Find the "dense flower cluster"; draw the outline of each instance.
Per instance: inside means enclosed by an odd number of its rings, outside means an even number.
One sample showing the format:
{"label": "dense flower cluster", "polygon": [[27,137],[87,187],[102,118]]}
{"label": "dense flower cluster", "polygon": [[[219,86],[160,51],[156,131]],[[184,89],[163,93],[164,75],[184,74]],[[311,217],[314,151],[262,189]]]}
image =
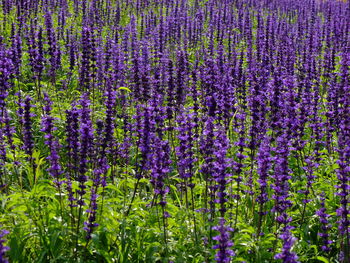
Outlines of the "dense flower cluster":
{"label": "dense flower cluster", "polygon": [[[7,238],[21,253],[10,251],[7,255],[13,261],[108,262],[117,261],[144,262],[237,261],[256,262],[297,262],[305,259],[350,262],[350,6],[349,0],[157,0],[2,0],[0,8],[0,221],[9,231]],[[0,234],[0,262],[6,262],[3,236],[8,232],[3,230]]]}
{"label": "dense flower cluster", "polygon": [[7,263],[9,262],[8,259],[7,259],[5,254],[10,248],[6,246],[4,246],[4,242],[6,241],[4,238],[5,235],[9,234],[9,231],[5,230],[0,230],[0,262],[3,263]]}
{"label": "dense flower cluster", "polygon": [[319,220],[322,225],[321,227],[321,231],[317,234],[322,238],[322,243],[323,243],[322,247],[321,247],[324,252],[328,252],[331,250],[329,246],[333,243],[330,239],[329,241],[329,234],[328,232],[331,227],[331,226],[328,219],[330,216],[330,215],[326,213],[325,203],[325,199],[323,194],[321,197],[321,208],[315,213],[319,216]]}

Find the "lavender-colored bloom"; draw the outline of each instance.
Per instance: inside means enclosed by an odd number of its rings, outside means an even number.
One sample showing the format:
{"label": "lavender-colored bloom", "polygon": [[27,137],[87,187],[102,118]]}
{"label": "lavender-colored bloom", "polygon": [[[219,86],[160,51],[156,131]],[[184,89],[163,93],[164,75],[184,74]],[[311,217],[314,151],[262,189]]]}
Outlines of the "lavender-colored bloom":
{"label": "lavender-colored bloom", "polygon": [[148,43],[142,43],[141,46],[143,47],[142,50],[142,56],[140,56],[139,66],[140,74],[140,81],[139,92],[138,96],[142,101],[146,101],[150,98],[151,84],[151,78],[150,74],[151,74],[150,58]]}
{"label": "lavender-colored bloom", "polygon": [[97,198],[96,189],[94,186],[91,190],[90,204],[90,208],[87,210],[86,211],[88,214],[88,220],[83,224],[85,225],[84,229],[87,233],[86,235],[86,239],[89,240],[91,239],[91,235],[93,231],[99,224],[94,221],[96,221],[97,205]]}
{"label": "lavender-colored bloom", "polygon": [[5,230],[0,230],[0,262],[3,263],[7,263],[9,262],[7,258],[6,257],[6,253],[10,248],[8,246],[4,246],[4,244],[6,241],[4,238],[5,235],[9,234],[9,231]]}
{"label": "lavender-colored bloom", "polygon": [[197,74],[196,70],[193,70],[192,75],[192,85],[190,86],[190,90],[193,101],[193,112],[194,134],[194,140],[196,140],[197,141],[199,137],[199,128],[200,124],[199,113],[200,108],[199,101],[199,92],[197,88],[198,82],[197,84],[198,79],[197,78]]}
{"label": "lavender-colored bloom", "polygon": [[58,140],[54,137],[53,133],[55,129],[53,122],[55,119],[51,116],[51,112],[52,102],[49,97],[47,93],[45,93],[44,96],[45,105],[43,109],[45,113],[45,115],[42,120],[42,126],[43,126],[42,130],[45,134],[45,144],[49,147],[50,153],[49,157],[46,158],[50,161],[50,166],[48,169],[49,174],[54,178],[54,183],[59,187],[63,183],[59,181],[61,175],[63,172],[60,165],[59,161],[60,159],[58,154],[60,147]]}
{"label": "lavender-colored bloom", "polygon": [[16,147],[14,144],[13,137],[13,135],[15,131],[14,127],[12,125],[12,119],[9,117],[8,112],[9,111],[4,111],[4,117],[3,121],[5,125],[4,130],[4,134],[7,138],[7,142],[9,146],[12,151],[15,151]]}
{"label": "lavender-colored bloom", "polygon": [[12,24],[12,29],[11,44],[11,48],[12,58],[14,69],[14,75],[17,77],[19,77],[20,73],[20,69],[22,62],[22,40],[19,32],[16,33],[15,30],[15,26],[16,25]]}
{"label": "lavender-colored bloom", "polygon": [[204,160],[204,162],[201,168],[201,172],[205,175],[208,180],[209,178],[208,176],[212,174],[213,172],[214,150],[213,148],[215,135],[214,130],[215,129],[214,120],[212,117],[208,117],[208,119],[206,120],[203,133],[203,137],[201,138],[200,145],[200,151],[203,156]]}
{"label": "lavender-colored bloom", "polygon": [[263,220],[263,216],[267,213],[265,206],[269,199],[268,192],[267,193],[268,188],[269,172],[271,165],[272,158],[270,154],[271,149],[269,144],[270,140],[269,136],[265,135],[263,142],[261,143],[257,157],[257,164],[258,162],[257,172],[259,177],[257,181],[259,184],[259,192],[256,200],[259,204],[259,214],[258,231],[257,235],[262,235],[261,229]]}
{"label": "lavender-colored bloom", "polygon": [[77,205],[74,203],[76,200],[72,188],[72,179],[77,179],[78,175],[79,157],[80,143],[78,139],[79,137],[79,110],[75,106],[70,110],[66,110],[66,132],[67,136],[66,141],[67,145],[68,165],[67,163],[68,171],[66,174],[66,187],[68,194],[68,199],[70,203],[69,206],[74,207]]}
{"label": "lavender-colored bloom", "polygon": [[79,196],[79,200],[77,202],[80,207],[85,204],[83,197],[86,192],[86,187],[85,183],[86,183],[88,179],[86,174],[88,170],[90,162],[91,155],[93,152],[93,131],[91,119],[90,114],[91,110],[89,109],[90,101],[87,94],[84,94],[80,101],[82,108],[80,111],[80,145],[79,160],[78,177],[77,179],[79,183],[79,189],[77,192]]}
{"label": "lavender-colored bloom", "polygon": [[152,150],[150,162],[151,177],[150,181],[154,188],[154,193],[157,198],[158,196],[160,200],[159,203],[160,206],[165,207],[166,203],[166,195],[169,191],[169,187],[165,186],[165,181],[170,170],[171,159],[170,158],[170,147],[168,141],[162,140],[157,136],[154,135],[152,143]]}
{"label": "lavender-colored bloom", "polygon": [[196,158],[194,158],[194,144],[193,131],[195,124],[193,121],[193,114],[183,111],[179,116],[178,120],[179,126],[178,128],[179,132],[178,139],[179,137],[179,146],[175,148],[178,158],[178,164],[179,174],[182,179],[190,178],[193,176],[194,163],[196,162]]}
{"label": "lavender-colored bloom", "polygon": [[288,137],[286,133],[285,133],[277,137],[276,155],[275,159],[274,176],[274,183],[272,187],[274,193],[272,197],[275,201],[275,205],[272,210],[272,211],[276,213],[276,221],[278,224],[283,226],[282,233],[279,237],[283,241],[283,245],[282,252],[274,256],[277,259],[281,259],[285,262],[291,262],[289,263],[297,262],[298,258],[295,253],[291,251],[293,244],[296,240],[290,231],[294,228],[290,224],[292,219],[287,213],[287,209],[291,207],[292,203],[289,199],[289,185],[288,180],[292,178],[289,173],[288,162],[289,151],[288,148]]}
{"label": "lavender-colored bloom", "polygon": [[289,153],[288,148],[288,143],[286,133],[277,138],[277,142],[275,162],[274,173],[274,184],[271,186],[274,191],[274,193],[272,197],[275,201],[275,205],[272,210],[272,211],[277,213],[277,217],[276,219],[279,224],[287,224],[291,222],[291,218],[286,213],[287,209],[292,206],[292,202],[288,199],[289,195],[289,187],[288,180],[291,179],[290,172],[288,166],[288,157]]}
{"label": "lavender-colored bloom", "polygon": [[82,54],[80,71],[79,78],[80,85],[84,91],[90,90],[90,86],[92,78],[92,73],[95,69],[93,68],[94,66],[92,62],[94,59],[95,53],[93,41],[93,33],[91,28],[85,26],[82,30],[82,41],[81,39],[82,47]]}
{"label": "lavender-colored bloom", "polygon": [[141,161],[136,165],[139,165],[139,170],[135,176],[138,180],[143,177],[143,172],[149,168],[151,149],[151,143],[153,139],[154,135],[154,126],[155,124],[151,114],[151,110],[150,107],[144,106],[138,106],[137,109],[137,113],[135,117],[136,121],[138,138],[139,138],[137,144],[140,150],[141,154]]}
{"label": "lavender-colored bloom", "polygon": [[115,118],[114,117],[116,112],[115,107],[116,96],[116,92],[112,90],[113,89],[109,86],[107,91],[106,94],[106,103],[105,101],[106,107],[106,118],[105,123],[104,136],[102,146],[102,155],[104,155],[104,153],[109,153],[113,147],[114,141],[113,143],[114,126],[114,122]]}
{"label": "lavender-colored bloom", "polygon": [[73,27],[70,27],[69,32],[67,29],[67,47],[69,55],[69,70],[72,71],[73,71],[74,68],[76,63],[77,53],[76,39],[74,38],[73,33]]}
{"label": "lavender-colored bloom", "polygon": [[200,151],[203,157],[204,161],[200,168],[200,172],[204,175],[204,178],[206,182],[206,191],[204,199],[205,204],[205,210],[207,207],[207,194],[210,193],[210,201],[208,201],[210,208],[211,213],[214,214],[215,212],[215,194],[217,186],[213,184],[213,177],[211,176],[214,172],[214,163],[215,159],[213,146],[215,142],[215,126],[213,117],[208,117],[208,119],[206,120],[203,132],[203,135],[200,141]]}
{"label": "lavender-colored bloom", "polygon": [[165,127],[166,113],[166,107],[162,105],[164,98],[160,95],[156,94],[158,95],[154,95],[150,102],[151,110],[152,114],[152,118],[154,121],[154,131],[158,136],[162,140],[165,134],[163,133],[168,129]]}
{"label": "lavender-colored bloom", "polygon": [[336,211],[339,218],[338,223],[338,228],[341,235],[344,240],[343,243],[344,262],[350,260],[350,244],[348,244],[350,237],[350,221],[349,217],[350,213],[349,207],[350,185],[349,175],[350,169],[350,96],[344,95],[350,93],[350,84],[348,68],[350,64],[349,54],[343,53],[342,62],[342,78],[339,87],[339,92],[343,95],[339,100],[340,109],[339,107],[340,125],[338,135],[338,149],[339,158],[336,163],[340,166],[337,170],[337,176],[339,183],[336,187],[338,190],[337,195],[340,196],[340,206]]}
{"label": "lavender-colored bloom", "polygon": [[229,179],[230,175],[228,173],[228,169],[230,165],[230,160],[226,157],[229,146],[229,141],[226,136],[224,128],[220,128],[215,132],[214,153],[215,157],[215,161],[213,164],[213,177],[217,184],[217,199],[214,201],[219,204],[220,208],[219,207],[220,217],[224,218],[226,210],[226,206],[228,194],[226,188],[231,179]]}
{"label": "lavender-colored bloom", "polygon": [[281,253],[276,254],[274,258],[277,259],[281,259],[283,263],[298,263],[298,256],[293,252],[291,252],[292,247],[294,243],[296,240],[296,238],[294,238],[290,231],[291,229],[291,227],[286,227],[288,228],[285,228],[283,233],[279,236],[282,241],[283,241],[283,245]]}
{"label": "lavender-colored bloom", "polygon": [[219,210],[220,214],[219,225],[212,228],[216,230],[221,233],[217,236],[212,239],[218,241],[218,244],[213,247],[213,249],[218,249],[218,251],[215,258],[217,262],[230,262],[231,258],[234,254],[230,247],[234,244],[229,240],[230,236],[229,232],[233,231],[233,229],[229,227],[225,226],[225,220],[224,218],[226,210],[226,204],[228,200],[228,194],[226,188],[231,179],[229,179],[228,169],[230,166],[230,160],[226,157],[229,146],[229,141],[226,136],[225,131],[222,127],[218,127],[214,134],[215,138],[214,143],[214,153],[215,159],[212,164],[212,173],[213,179],[217,184],[214,189],[216,192],[217,199],[214,200],[215,203],[219,204]]}
{"label": "lavender-colored bloom", "polygon": [[30,160],[32,157],[34,146],[34,140],[32,130],[32,119],[35,115],[31,113],[31,109],[34,105],[31,104],[32,97],[27,96],[23,104],[23,141],[24,143],[23,148]]}
{"label": "lavender-colored bloom", "polygon": [[230,239],[230,234],[233,230],[233,229],[227,226],[225,226],[225,220],[224,218],[220,218],[218,226],[214,226],[213,229],[219,232],[219,235],[213,237],[213,240],[215,240],[219,243],[212,248],[218,250],[215,256],[215,258],[216,262],[221,263],[227,263],[231,262],[231,258],[236,254],[230,249],[233,245],[233,243]]}
{"label": "lavender-colored bloom", "polygon": [[21,93],[22,92],[20,92],[16,93],[16,94],[18,98],[18,100],[16,102],[17,107],[17,111],[16,112],[18,117],[18,121],[20,125],[21,130],[22,129],[24,125],[24,111],[23,107],[24,107],[23,99]]}
{"label": "lavender-colored bloom", "polygon": [[[268,201],[268,195],[266,191],[268,186],[268,182],[269,174],[268,172],[271,165],[270,148],[270,144],[269,146],[270,137],[266,136],[260,147],[257,158],[258,158],[258,166],[257,171],[259,175],[259,177],[258,182],[260,186],[260,191],[256,201],[263,205]],[[261,214],[264,211],[260,211]]]}
{"label": "lavender-colored bloom", "polygon": [[[236,240],[245,217],[251,218],[246,224],[258,228],[256,242],[272,226],[276,231],[276,261],[296,262],[292,225],[304,228],[313,211],[309,204],[321,183],[334,181],[334,191],[327,191],[325,198],[334,192],[332,212],[322,201],[318,211],[320,252],[335,259],[337,252],[344,263],[349,261],[350,217],[349,78],[350,8],[349,1],[337,0],[263,0],[131,0],[123,1],[101,0],[0,0],[2,18],[0,44],[0,161],[4,184],[21,175],[23,169],[17,165],[23,154],[19,149],[22,139],[25,157],[35,166],[34,141],[37,121],[42,123],[45,146],[39,144],[41,154],[49,153],[46,164],[56,183],[61,180],[64,172],[72,225],[78,228],[85,221],[86,238],[90,239],[98,221],[97,206],[107,192],[102,189],[109,182],[133,176],[136,180],[131,202],[146,197],[152,189],[157,210],[171,207],[167,187],[180,181],[193,190],[189,199],[185,191],[179,198],[186,198],[186,210],[193,205],[194,211],[199,202],[208,214],[204,215],[204,228],[211,226],[221,217],[216,230],[223,233],[217,237],[224,249],[228,239],[225,227],[232,223],[237,229]],[[68,93],[60,105],[66,110],[66,121],[64,129],[54,120],[47,97],[42,101],[41,89],[52,94],[62,89]],[[339,230],[339,237],[330,255],[330,229],[325,229],[333,219]],[[33,118],[31,104],[46,104],[41,118]],[[75,99],[74,88],[87,93],[67,110],[68,100]],[[302,240],[310,240],[310,247],[317,240],[308,238],[308,233],[296,231]],[[75,255],[80,256],[81,241],[77,232]],[[218,261],[230,260],[223,249],[217,256]],[[39,100],[28,103],[26,96],[36,92]],[[203,230],[193,226],[195,238],[199,240]],[[18,109],[12,100],[18,91]],[[265,252],[260,261],[272,260]],[[241,254],[245,258],[254,261],[254,256]],[[204,251],[204,260],[211,261],[210,256]],[[191,216],[195,225],[201,217]],[[336,212],[336,219],[326,216]],[[11,191],[11,186],[0,190]],[[60,59],[66,63],[62,68]]]}
{"label": "lavender-colored bloom", "polygon": [[59,47],[56,42],[56,37],[54,29],[52,22],[51,14],[52,13],[48,12],[45,15],[45,20],[47,39],[49,47],[48,51],[50,58],[49,60],[51,65],[50,72],[50,76],[55,79],[56,72],[59,67],[60,67],[61,59],[61,55]]}
{"label": "lavender-colored bloom", "polygon": [[170,120],[173,118],[175,109],[175,98],[176,94],[175,87],[175,80],[173,74],[174,68],[173,63],[170,59],[168,62],[168,73],[167,71],[168,77],[168,83],[166,93],[167,93],[166,97],[167,103],[167,119]]}
{"label": "lavender-colored bloom", "polygon": [[328,218],[331,216],[326,213],[325,202],[324,194],[322,194],[321,197],[321,206],[319,210],[315,214],[319,216],[319,220],[322,225],[321,226],[321,231],[317,234],[322,238],[322,242],[323,244],[321,247],[322,251],[326,252],[330,252],[331,248],[329,247],[333,242],[329,239],[329,235],[328,232],[331,228],[331,226],[329,223]]}
{"label": "lavender-colored bloom", "polygon": [[187,86],[186,88],[185,84],[187,81],[187,67],[188,61],[187,63],[185,51],[179,51],[177,54],[177,70],[176,87],[177,87],[176,94],[176,102],[179,106],[183,104],[185,99],[185,95],[187,91]]}
{"label": "lavender-colored bloom", "polygon": [[4,129],[0,128],[0,188],[2,188],[6,186],[4,179],[4,171],[3,169],[5,165],[6,159],[6,146],[4,141],[3,130]]}
{"label": "lavender-colored bloom", "polygon": [[117,86],[125,86],[125,67],[126,69],[125,63],[126,57],[121,49],[120,45],[115,43],[112,46],[114,52],[112,54],[112,70],[111,75],[112,83]]}
{"label": "lavender-colored bloom", "polygon": [[302,190],[298,192],[305,194],[305,200],[304,198],[303,203],[307,204],[308,203],[311,201],[308,197],[310,193],[310,190],[312,190],[312,186],[316,177],[314,174],[314,170],[316,169],[316,165],[315,161],[313,157],[308,157],[310,158],[305,158],[306,167],[304,167],[307,179],[307,183],[306,190]]}
{"label": "lavender-colored bloom", "polygon": [[101,119],[97,119],[96,122],[95,136],[94,149],[94,155],[97,157],[104,156],[104,153],[102,149],[103,145],[103,137],[104,123]]}
{"label": "lavender-colored bloom", "polygon": [[234,179],[237,183],[237,193],[235,197],[237,199],[241,198],[240,197],[239,195],[240,191],[240,185],[242,181],[242,173],[244,166],[244,159],[248,157],[244,154],[244,150],[246,146],[245,121],[246,114],[244,112],[242,108],[239,108],[235,119],[234,128],[235,130],[238,134],[238,140],[233,144],[238,147],[238,150],[236,154],[236,160],[233,161],[233,171],[235,175]]}
{"label": "lavender-colored bloom", "polygon": [[29,48],[28,52],[29,54],[29,63],[31,67],[34,74],[34,81],[35,81],[41,78],[44,67],[43,65],[44,59],[43,48],[42,29],[40,26],[39,31],[40,32],[36,32],[33,23],[32,24],[31,22],[29,35],[27,37],[27,41]]}
{"label": "lavender-colored bloom", "polygon": [[10,50],[6,49],[4,45],[0,43],[0,111],[1,113],[4,109],[5,105],[5,100],[8,96],[8,92],[11,88],[11,84],[10,80],[13,76],[14,72],[14,66],[13,61],[9,58],[11,58],[11,54]]}

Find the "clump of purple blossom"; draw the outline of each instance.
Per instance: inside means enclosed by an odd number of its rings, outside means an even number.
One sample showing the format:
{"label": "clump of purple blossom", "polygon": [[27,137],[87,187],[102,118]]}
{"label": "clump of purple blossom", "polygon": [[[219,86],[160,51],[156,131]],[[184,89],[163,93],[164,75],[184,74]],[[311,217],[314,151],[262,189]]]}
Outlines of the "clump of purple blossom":
{"label": "clump of purple blossom", "polygon": [[9,234],[9,231],[5,230],[0,230],[0,262],[4,263],[8,263],[9,262],[6,256],[6,252],[10,249],[9,247],[4,245],[4,243],[7,241],[3,238],[8,234]]}

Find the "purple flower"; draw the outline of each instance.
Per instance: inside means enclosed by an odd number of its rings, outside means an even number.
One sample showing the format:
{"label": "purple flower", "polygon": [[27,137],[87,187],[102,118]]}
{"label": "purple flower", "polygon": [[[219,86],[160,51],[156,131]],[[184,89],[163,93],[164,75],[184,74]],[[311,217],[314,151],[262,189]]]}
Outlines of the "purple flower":
{"label": "purple flower", "polygon": [[13,137],[13,135],[15,131],[14,126],[13,128],[11,121],[13,120],[9,117],[8,112],[9,111],[4,111],[4,118],[3,120],[5,125],[4,130],[4,135],[6,135],[8,144],[9,145],[11,150],[14,151],[15,151],[16,147],[14,144]]}
{"label": "purple flower", "polygon": [[169,191],[169,187],[166,186],[165,181],[170,170],[171,159],[170,158],[170,147],[168,141],[162,140],[157,136],[153,136],[152,147],[150,162],[151,177],[150,181],[154,188],[154,193],[157,199],[158,196],[160,200],[159,205],[163,207],[166,205],[166,195]]}
{"label": "purple flower", "polygon": [[292,247],[294,243],[296,240],[297,239],[293,237],[290,231],[291,228],[289,227],[287,228],[285,228],[284,231],[279,237],[283,242],[283,245],[281,253],[276,254],[274,258],[277,259],[281,259],[283,263],[298,263],[298,256],[293,252],[291,252]]}
{"label": "purple flower", "polygon": [[79,82],[82,90],[85,91],[89,91],[91,82],[94,80],[95,74],[95,70],[96,52],[94,34],[93,29],[90,27],[84,26],[82,30],[82,38],[81,42],[82,46],[82,50],[81,65],[79,75]]}
{"label": "purple flower", "polygon": [[232,257],[236,254],[230,249],[233,245],[233,243],[230,239],[230,234],[233,230],[233,229],[227,226],[225,226],[225,220],[224,218],[220,218],[218,227],[217,225],[212,228],[220,233],[212,239],[218,242],[218,244],[213,246],[213,250],[214,249],[218,250],[215,256],[215,258],[216,262],[221,263],[227,263],[231,262]]}
{"label": "purple flower", "polygon": [[48,51],[50,58],[49,60],[51,65],[50,72],[49,71],[50,76],[54,79],[56,75],[56,72],[60,66],[61,62],[61,53],[59,47],[59,45],[57,45],[56,37],[54,29],[52,22],[51,14],[52,13],[48,12],[45,15],[45,20],[46,30],[48,45],[49,46]]}
{"label": "purple flower", "polygon": [[31,160],[33,152],[34,146],[34,139],[32,131],[32,118],[36,115],[30,112],[33,106],[31,103],[32,98],[30,96],[26,96],[24,103],[20,106],[23,106],[23,141],[24,143],[23,148],[29,159]]}
{"label": "purple flower", "polygon": [[10,50],[6,49],[4,45],[0,43],[0,111],[3,112],[6,103],[5,102],[6,97],[7,99],[8,93],[12,85],[10,80],[15,72],[15,67],[14,63],[16,62],[11,59],[11,54]]}
{"label": "purple flower", "polygon": [[184,179],[189,178],[193,176],[194,163],[196,162],[196,158],[194,156],[194,147],[193,128],[195,127],[195,123],[193,121],[193,114],[183,110],[178,119],[179,127],[177,128],[179,132],[178,138],[179,140],[179,145],[176,149],[177,156],[178,158],[178,162],[179,176]]}
{"label": "purple flower", "polygon": [[80,136],[80,145],[79,160],[78,177],[77,179],[79,183],[79,189],[77,192],[79,196],[79,200],[77,202],[80,207],[85,204],[83,197],[86,192],[86,187],[85,183],[86,183],[88,179],[86,174],[88,170],[89,166],[91,162],[90,158],[93,151],[93,130],[91,118],[90,116],[91,110],[89,109],[90,101],[87,94],[84,94],[80,101],[82,108],[80,111],[80,130],[79,128]]}
{"label": "purple flower", "polygon": [[263,216],[267,213],[265,206],[269,199],[267,191],[268,188],[269,170],[271,166],[272,156],[271,158],[270,153],[271,149],[269,144],[270,140],[269,136],[265,135],[265,137],[263,141],[260,146],[259,151],[257,156],[258,162],[257,172],[259,176],[258,181],[260,187],[259,188],[259,193],[256,199],[256,200],[260,205],[259,212],[258,235],[262,235],[261,230]]}
{"label": "purple flower", "polygon": [[136,164],[139,166],[135,176],[138,179],[142,178],[144,172],[149,168],[151,149],[151,143],[153,139],[154,135],[154,129],[155,123],[153,117],[151,113],[151,109],[149,106],[139,105],[137,108],[137,113],[135,117],[136,120],[138,140],[137,144],[140,150],[141,154],[141,162]]}
{"label": "purple flower", "polygon": [[90,203],[90,208],[87,210],[86,211],[88,214],[88,220],[84,222],[85,228],[84,226],[84,230],[88,233],[86,235],[86,239],[89,240],[91,239],[91,235],[93,231],[99,224],[96,223],[97,204],[96,200],[97,200],[96,188],[94,186],[91,190]]}
{"label": "purple flower", "polygon": [[212,176],[217,184],[217,199],[214,201],[220,205],[219,211],[222,218],[224,218],[226,210],[226,206],[228,194],[226,190],[227,185],[231,181],[230,176],[228,169],[230,165],[230,160],[226,157],[229,146],[229,141],[227,137],[223,128],[219,128],[215,133],[214,151],[215,159],[213,166],[213,172]]}
{"label": "purple flower", "polygon": [[109,86],[107,91],[106,94],[106,99],[105,103],[106,107],[106,118],[105,123],[104,136],[102,144],[102,151],[101,155],[104,155],[104,153],[110,153],[113,146],[114,122],[115,118],[114,117],[116,113],[115,106],[116,96],[116,92],[112,90],[112,86]]}
{"label": "purple flower", "polygon": [[271,165],[271,161],[272,159],[270,156],[270,147],[269,143],[270,139],[267,135],[263,141],[260,147],[258,154],[258,166],[257,171],[259,175],[258,184],[259,182],[260,188],[260,192],[257,198],[257,202],[258,202],[262,205],[264,205],[268,200],[268,196],[267,192],[269,173],[268,174]]}
{"label": "purple flower", "polygon": [[6,253],[10,248],[8,246],[4,246],[4,244],[6,241],[4,238],[5,235],[9,234],[9,231],[5,230],[0,230],[0,262],[3,263],[7,263],[9,262],[5,255]]}
{"label": "purple flower", "polygon": [[291,252],[292,246],[296,240],[290,231],[294,228],[290,224],[292,219],[287,213],[288,208],[292,207],[292,203],[289,199],[289,185],[288,180],[291,179],[290,172],[288,166],[288,161],[289,151],[288,147],[289,143],[288,140],[288,136],[285,132],[276,138],[277,144],[275,150],[276,154],[275,158],[274,171],[274,183],[272,186],[274,193],[272,197],[275,201],[275,204],[272,211],[276,213],[276,221],[278,224],[283,226],[282,233],[279,237],[283,241],[283,245],[282,252],[274,256],[277,259],[281,259],[285,262],[291,263],[296,262],[298,258],[295,253]]}
{"label": "purple flower", "polygon": [[76,199],[73,192],[72,185],[72,180],[77,178],[78,174],[79,161],[80,141],[76,138],[79,138],[79,111],[74,105],[71,110],[66,110],[66,129],[65,129],[67,136],[66,138],[68,162],[67,166],[68,170],[66,174],[66,187],[68,194],[68,199],[70,203],[69,206],[74,207],[77,205],[75,203]]}
{"label": "purple flower", "polygon": [[321,231],[317,234],[322,238],[322,242],[323,244],[321,248],[323,252],[330,252],[331,248],[328,246],[333,243],[331,242],[333,241],[329,240],[329,236],[328,232],[331,228],[331,226],[329,223],[328,218],[331,216],[326,213],[325,203],[324,192],[321,196],[321,208],[315,214],[319,216],[319,220],[322,225],[321,226]]}
{"label": "purple flower", "polygon": [[42,28],[40,27],[38,33],[33,23],[32,22],[30,26],[30,30],[28,33],[27,37],[27,41],[29,48],[28,52],[29,54],[29,63],[31,67],[34,74],[33,76],[35,81],[39,80],[41,78],[44,67],[44,58],[43,45],[42,32]]}
{"label": "purple flower", "polygon": [[61,176],[63,172],[59,163],[60,158],[58,154],[60,147],[58,140],[54,137],[53,132],[55,128],[53,124],[54,119],[51,115],[51,110],[52,102],[49,97],[47,93],[44,93],[44,97],[45,105],[43,109],[45,113],[45,115],[42,120],[42,126],[43,126],[42,130],[45,134],[45,144],[49,146],[50,154],[47,158],[50,162],[50,166],[48,169],[49,174],[54,178],[54,182],[57,186],[59,188],[62,183],[59,181]]}

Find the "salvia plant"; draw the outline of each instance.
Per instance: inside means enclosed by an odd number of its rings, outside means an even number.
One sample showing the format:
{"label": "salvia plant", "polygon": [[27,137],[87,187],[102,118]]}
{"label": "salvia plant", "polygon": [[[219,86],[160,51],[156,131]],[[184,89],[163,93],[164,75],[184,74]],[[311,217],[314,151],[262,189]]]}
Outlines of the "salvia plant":
{"label": "salvia plant", "polygon": [[350,263],[350,0],[82,0],[1,0],[0,8],[0,262],[178,262],[213,262]]}

